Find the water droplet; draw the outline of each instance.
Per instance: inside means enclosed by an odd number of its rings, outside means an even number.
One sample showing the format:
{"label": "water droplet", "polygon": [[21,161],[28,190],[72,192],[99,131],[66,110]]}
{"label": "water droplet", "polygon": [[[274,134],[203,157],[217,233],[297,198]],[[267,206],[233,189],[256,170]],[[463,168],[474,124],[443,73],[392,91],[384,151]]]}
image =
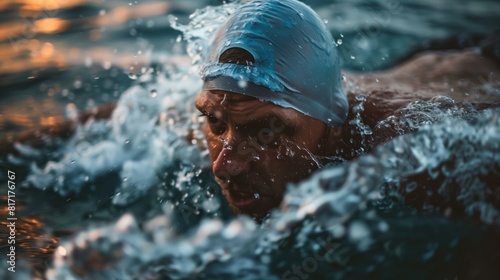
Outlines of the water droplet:
{"label": "water droplet", "polygon": [[260,194],[258,193],[254,193],[254,197],[257,199],[260,199]]}
{"label": "water droplet", "polygon": [[343,42],[342,39],[338,39],[337,42],[338,45],[342,45]]}
{"label": "water droplet", "polygon": [[128,76],[130,79],[135,80],[139,77],[137,75],[133,73],[129,73]]}
{"label": "water droplet", "polygon": [[353,54],[352,56],[351,54],[350,59],[354,60],[356,58]]}
{"label": "water droplet", "polygon": [[349,229],[349,236],[352,241],[361,240],[369,237],[370,235],[370,231],[366,224],[362,222],[356,221],[351,224],[351,225]]}
{"label": "water droplet", "polygon": [[328,24],[329,20],[328,22],[328,19],[323,19],[323,22],[326,24]]}
{"label": "water droplet", "polygon": [[127,179],[129,178],[125,177],[123,178],[123,182],[125,182],[129,180]]}
{"label": "water droplet", "polygon": [[243,89],[247,87],[248,84],[247,81],[243,80],[239,80],[238,82],[238,86],[241,88],[243,88]]}
{"label": "water droplet", "polygon": [[125,144],[129,144],[130,142],[131,141],[127,139],[125,142]]}
{"label": "water droplet", "polygon": [[411,182],[407,184],[405,188],[407,193],[409,193],[415,190],[417,186],[417,183],[415,182]]}
{"label": "water droplet", "polygon": [[92,64],[92,59],[90,57],[86,57],[84,62],[86,67],[90,67]]}
{"label": "water droplet", "polygon": [[402,147],[400,146],[396,146],[395,148],[394,146],[394,151],[397,153],[402,154],[404,151]]}
{"label": "water droplet", "polygon": [[345,235],[346,231],[345,227],[344,226],[340,224],[335,224],[337,225],[333,225],[330,230],[335,238],[339,238]]}
{"label": "water droplet", "polygon": [[103,68],[107,70],[111,68],[111,64],[112,65],[110,61],[104,61],[103,66]]}
{"label": "water droplet", "polygon": [[362,102],[366,101],[366,96],[362,94],[359,94],[355,96],[355,99],[358,101]]}
{"label": "water droplet", "polygon": [[179,34],[176,39],[177,44],[178,43],[181,42],[182,38],[181,34],[180,36]]}
{"label": "water droplet", "polygon": [[380,223],[379,221],[378,227],[379,231],[384,232],[385,232],[389,229],[389,225],[386,222],[382,221]]}
{"label": "water droplet", "polygon": [[152,89],[150,92],[150,96],[154,98],[158,96],[158,93],[156,89]]}

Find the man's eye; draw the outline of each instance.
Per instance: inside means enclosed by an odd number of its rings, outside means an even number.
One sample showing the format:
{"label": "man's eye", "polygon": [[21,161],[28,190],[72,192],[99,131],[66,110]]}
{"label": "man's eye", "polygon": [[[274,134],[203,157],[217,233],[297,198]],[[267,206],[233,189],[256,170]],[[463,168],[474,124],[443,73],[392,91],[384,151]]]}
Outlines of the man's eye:
{"label": "man's eye", "polygon": [[225,131],[227,127],[225,123],[213,115],[207,115],[209,114],[205,115],[207,118],[209,126],[212,132],[216,134],[221,134]]}
{"label": "man's eye", "polygon": [[221,121],[216,117],[212,115],[207,115],[207,118],[209,122],[213,124],[216,124]]}

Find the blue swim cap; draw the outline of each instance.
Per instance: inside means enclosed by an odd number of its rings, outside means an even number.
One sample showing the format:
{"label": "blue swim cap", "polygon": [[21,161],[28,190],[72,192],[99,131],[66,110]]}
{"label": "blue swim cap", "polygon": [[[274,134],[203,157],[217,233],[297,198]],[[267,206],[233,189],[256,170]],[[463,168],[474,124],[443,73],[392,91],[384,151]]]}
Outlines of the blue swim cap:
{"label": "blue swim cap", "polygon": [[[251,96],[283,107],[292,108],[336,128],[341,127],[346,119],[348,111],[348,102],[341,85],[339,58],[332,37],[324,23],[312,9],[299,1],[291,0],[255,0],[239,7],[222,26],[217,32],[205,64],[201,70],[201,76],[204,81],[203,90],[222,90]],[[231,48],[242,48],[253,56],[255,62],[250,65],[243,65],[219,62],[220,55]]]}

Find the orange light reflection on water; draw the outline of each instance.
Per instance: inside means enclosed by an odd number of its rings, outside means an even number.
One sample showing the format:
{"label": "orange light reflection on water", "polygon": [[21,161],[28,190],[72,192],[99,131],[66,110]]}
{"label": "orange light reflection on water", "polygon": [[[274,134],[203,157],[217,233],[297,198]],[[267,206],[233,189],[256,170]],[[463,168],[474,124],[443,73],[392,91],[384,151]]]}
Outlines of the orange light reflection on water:
{"label": "orange light reflection on water", "polygon": [[[16,252],[16,258],[22,259],[28,263],[33,267],[38,269],[43,270],[46,264],[51,258],[54,251],[58,245],[58,239],[46,233],[42,222],[38,218],[23,215],[22,219],[15,220],[15,228],[16,236],[15,240]],[[15,244],[9,244],[7,236],[10,234],[10,228],[6,226],[11,222],[6,220],[9,214],[7,207],[0,207],[0,236],[6,236],[0,239],[0,246],[8,248]],[[19,215],[23,208],[16,204],[16,214]],[[3,205],[7,205],[7,197],[3,196],[0,201],[4,202]]]}
{"label": "orange light reflection on water", "polygon": [[[101,27],[120,26],[124,23],[135,18],[145,18],[165,14],[171,9],[171,4],[164,2],[149,2],[130,6],[125,4],[117,6],[103,14],[84,18],[62,19],[45,14],[45,17],[38,17],[34,19],[27,19],[0,24],[0,41],[4,41],[0,46],[0,56],[8,59],[0,62],[0,73],[12,73],[43,68],[62,68],[74,63],[74,51],[69,52],[74,48],[80,48],[79,55],[79,63],[83,62],[80,56],[85,53],[97,54],[98,57],[107,57],[107,61],[113,62],[108,50],[103,52],[92,47],[91,43],[103,39]],[[74,43],[74,47],[70,45],[63,47],[58,43],[49,41],[41,42],[37,39],[36,34],[59,34],[74,28],[79,29],[90,29],[88,35],[82,38],[82,42]],[[41,10],[51,7],[56,7],[54,0],[11,0],[7,3],[16,3],[33,10]],[[84,0],[72,0],[65,2],[60,1],[59,7],[68,7],[81,4]],[[88,50],[83,50],[78,44],[89,42]]]}
{"label": "orange light reflection on water", "polygon": [[[64,122],[65,119],[60,111],[60,109],[53,99],[49,98],[46,99],[41,103],[33,98],[29,98],[23,101],[23,109],[15,106],[7,106],[2,109],[2,121],[5,122],[10,123],[16,126],[26,128],[31,128],[43,126],[54,126]],[[54,88],[48,88],[49,92],[57,93],[61,89],[56,87]],[[52,112],[51,115],[47,116],[47,112]]]}
{"label": "orange light reflection on water", "polygon": [[28,28],[30,27],[25,24],[27,23],[19,22],[9,22],[11,23],[0,24],[0,40],[7,40],[11,41],[17,39],[15,38],[24,32],[29,32],[24,28]]}
{"label": "orange light reflection on water", "polygon": [[5,116],[3,116],[11,122],[19,126],[28,127],[33,127],[35,123],[32,118],[22,113],[20,113],[14,110],[10,112],[8,109],[5,113],[4,111]]}
{"label": "orange light reflection on water", "polygon": [[40,120],[40,125],[45,126],[55,126],[55,125],[64,121],[64,117],[50,116],[48,117],[41,117]]}
{"label": "orange light reflection on water", "polygon": [[[63,9],[73,7],[77,9],[81,4],[94,2],[101,6],[103,0],[7,0],[0,2],[0,9],[12,9],[17,12],[19,17],[8,22],[0,24],[0,57],[5,58],[0,61],[0,86],[22,82],[37,78],[37,72],[52,71],[61,71],[73,65],[82,65],[86,61],[90,60],[107,66],[114,65],[127,71],[131,65],[135,67],[134,71],[139,71],[144,66],[149,65],[150,59],[146,53],[140,55],[130,52],[116,51],[114,47],[97,46],[93,43],[105,39],[107,27],[116,27],[120,28],[128,21],[138,18],[145,18],[167,14],[171,8],[171,4],[167,2],[156,2],[138,3],[130,6],[125,2],[112,4],[102,11],[95,15],[84,17],[58,18],[64,13]],[[51,98],[41,104],[28,98],[24,100],[22,108],[2,107],[2,122],[13,124],[20,127],[29,128],[56,124],[62,119],[56,116],[61,113]],[[37,34],[62,34],[57,37],[43,36]],[[50,89],[47,89],[48,96],[52,96]],[[11,75],[22,72],[22,76]],[[81,32],[81,36],[71,31]],[[65,35],[72,39],[65,40]],[[59,92],[55,89],[52,93]]]}
{"label": "orange light reflection on water", "polygon": [[73,7],[86,2],[89,3],[95,2],[96,4],[100,1],[94,0],[3,0],[0,5],[0,10],[5,9],[10,6],[20,6],[21,10],[38,11],[51,11],[66,8]]}
{"label": "orange light reflection on water", "polygon": [[56,18],[45,18],[39,20],[35,22],[35,25],[34,32],[39,33],[43,33],[50,34],[59,33],[66,30],[70,27],[70,23],[67,21]]}
{"label": "orange light reflection on water", "polygon": [[67,61],[66,54],[57,49],[52,43],[48,42],[43,43],[36,39],[29,39],[31,40],[22,41],[12,47],[9,43],[0,45],[0,56],[8,58],[6,61],[0,62],[0,74],[5,73],[13,73],[25,71],[31,69],[35,70],[40,69],[53,68],[62,69],[67,66]]}

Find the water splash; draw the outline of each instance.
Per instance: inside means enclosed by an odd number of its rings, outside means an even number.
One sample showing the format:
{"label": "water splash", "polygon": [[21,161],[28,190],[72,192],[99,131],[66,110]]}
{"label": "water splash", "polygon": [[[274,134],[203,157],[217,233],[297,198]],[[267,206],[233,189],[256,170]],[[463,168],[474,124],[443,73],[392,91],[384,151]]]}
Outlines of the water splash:
{"label": "water splash", "polygon": [[[133,75],[138,84],[130,88],[122,94],[110,121],[96,121],[92,119],[77,128],[73,137],[59,149],[59,153],[55,152],[52,160],[40,167],[40,157],[31,154],[27,147],[17,146],[22,158],[11,158],[11,162],[17,162],[22,165],[31,164],[31,171],[24,185],[45,189],[53,189],[63,196],[79,192],[90,183],[111,172],[118,172],[120,178],[126,178],[114,192],[112,203],[119,205],[127,205],[143,196],[154,186],[158,185],[164,179],[163,172],[179,164],[189,166],[195,165],[194,170],[208,166],[207,153],[199,150],[197,146],[190,143],[198,143],[203,148],[202,134],[199,128],[199,121],[194,112],[194,108],[185,104],[193,104],[193,100],[201,87],[201,82],[199,78],[197,64],[204,53],[215,30],[233,11],[237,2],[216,7],[207,7],[194,13],[188,25],[179,25],[175,17],[170,17],[172,27],[183,32],[188,43],[187,54],[192,57],[193,65],[176,65],[158,73],[144,68],[140,77]],[[184,140],[192,137],[190,142]]]}
{"label": "water splash", "polygon": [[[412,177],[422,173],[429,174],[451,161],[458,163],[454,175],[462,172],[461,165],[468,162],[469,173],[476,169],[479,174],[493,174],[489,180],[498,180],[498,172],[488,172],[484,169],[500,167],[500,158],[494,151],[499,151],[500,111],[488,111],[468,121],[446,120],[439,125],[425,126],[415,133],[398,138],[377,149],[373,154],[363,156],[355,161],[324,169],[303,182],[289,187],[280,209],[259,227],[252,221],[242,216],[226,224],[218,220],[207,220],[190,236],[178,236],[168,230],[171,216],[167,213],[146,223],[141,230],[131,216],[126,216],[113,225],[84,231],[64,245],[64,257],[57,252],[53,268],[48,272],[49,279],[63,279],[79,275],[82,279],[120,275],[124,280],[136,277],[169,278],[207,277],[216,278],[233,277],[276,279],[293,272],[293,266],[304,264],[306,259],[316,263],[317,270],[309,272],[311,277],[342,279],[364,275],[384,275],[392,279],[393,275],[417,268],[425,275],[452,275],[461,269],[446,267],[435,268],[443,264],[460,260],[463,248],[468,246],[467,240],[480,238],[482,231],[469,224],[458,223],[439,216],[423,216],[395,204],[390,199],[413,199],[412,194],[426,181],[413,181]],[[465,217],[474,217],[479,211],[481,220],[488,224],[500,225],[499,196],[486,181],[472,185],[456,176],[447,177],[451,182],[437,187],[434,196],[441,197],[442,201],[434,199],[425,200],[426,208],[441,209],[462,205]],[[95,256],[101,256],[106,268],[96,267]],[[419,187],[409,190],[404,187],[410,182],[418,183]],[[406,264],[404,269],[393,265],[402,261]],[[449,188],[454,188],[459,195],[450,195]],[[361,253],[369,259],[355,257]],[[423,238],[418,235],[418,231],[426,233]],[[464,176],[473,179],[476,173]],[[437,250],[448,253],[439,256]],[[477,247],[484,243],[474,241]],[[433,212],[445,215],[442,211]],[[398,213],[396,217],[390,211]],[[286,257],[287,252],[294,252]]]}
{"label": "water splash", "polygon": [[[295,275],[293,266],[310,267],[314,260],[317,269],[307,274],[314,279],[340,279],[383,275],[387,279],[409,275],[403,269],[419,271],[423,276],[436,277],[444,269],[448,276],[456,271],[442,264],[452,263],[465,252],[459,251],[470,239],[475,246],[480,246],[483,230],[445,218],[449,216],[477,219],[488,225],[499,225],[499,192],[491,182],[498,182],[500,119],[497,111],[490,111],[478,116],[474,108],[453,105],[450,100],[439,98],[429,102],[414,103],[397,112],[396,117],[385,120],[372,130],[359,123],[352,123],[368,137],[376,130],[393,129],[401,134],[416,131],[390,142],[358,160],[324,169],[303,182],[289,186],[281,207],[260,225],[243,216],[228,222],[213,218],[200,223],[194,220],[203,211],[220,215],[220,201],[216,198],[217,186],[211,188],[201,179],[199,171],[208,167],[207,151],[190,144],[197,139],[203,144],[197,117],[189,106],[200,85],[196,67],[179,65],[174,71],[130,88],[123,95],[110,121],[90,121],[79,127],[70,142],[55,144],[61,148],[42,169],[35,161],[43,154],[37,150],[21,145],[16,146],[23,158],[18,164],[32,164],[32,170],[25,184],[43,189],[53,189],[62,195],[80,192],[88,183],[111,171],[118,172],[122,182],[114,191],[113,204],[128,205],[154,189],[154,199],[159,199],[164,214],[139,224],[133,216],[127,215],[107,226],[92,226],[63,243],[56,253],[52,268],[46,273],[49,279],[213,278],[277,279]],[[208,8],[197,12],[188,26],[172,24],[185,32],[190,45],[188,52],[196,65],[206,52],[207,38],[233,9],[230,3],[223,8]],[[400,205],[401,201],[433,215],[424,216]],[[179,230],[179,220],[189,224],[188,230]],[[150,96],[153,88],[159,93],[156,97]],[[408,264],[406,268],[398,268],[400,263]],[[433,178],[431,185],[424,178]],[[497,235],[487,241],[499,240]],[[361,98],[357,109],[362,110]]]}
{"label": "water splash", "polygon": [[174,16],[170,15],[169,20],[171,27],[182,32],[184,39],[188,42],[187,49],[187,53],[192,59],[194,64],[200,64],[206,57],[214,35],[217,30],[227,19],[234,11],[241,1],[234,1],[231,3],[225,3],[220,6],[208,6],[202,9],[199,9],[189,16],[190,22],[186,25],[178,24],[178,18]]}

